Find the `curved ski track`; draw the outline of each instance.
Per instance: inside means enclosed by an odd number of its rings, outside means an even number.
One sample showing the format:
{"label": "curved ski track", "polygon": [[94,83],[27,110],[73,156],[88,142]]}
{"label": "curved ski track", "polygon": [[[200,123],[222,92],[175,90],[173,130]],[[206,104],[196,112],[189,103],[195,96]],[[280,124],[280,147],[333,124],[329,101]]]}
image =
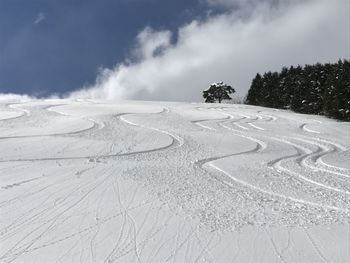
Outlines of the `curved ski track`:
{"label": "curved ski track", "polygon": [[[119,157],[136,155],[149,153],[173,148],[177,148],[182,146],[184,142],[182,138],[177,135],[167,131],[145,125],[138,124],[125,119],[125,116],[130,115],[136,115],[136,113],[119,113],[114,116],[119,120],[129,125],[151,130],[164,134],[172,138],[172,143],[163,147],[156,148],[148,150],[145,150],[130,152],[115,154],[108,154],[100,155],[69,157],[59,157],[37,158],[16,159],[12,160],[0,160],[0,163],[13,162],[20,162],[43,161],[50,161],[73,160],[82,160],[86,159],[91,160],[95,160],[106,159],[114,157]],[[85,118],[94,124],[89,128],[72,132],[34,135],[30,135],[10,136],[0,137],[0,140],[16,139],[21,138],[51,137],[60,136],[68,136],[78,134],[83,134],[86,132],[95,132],[103,129],[105,125],[102,123],[97,121],[92,118]],[[50,110],[63,115],[69,116],[60,112],[52,110],[53,107],[62,106],[67,104],[59,104],[61,105],[56,105],[45,107],[46,110]],[[163,110],[157,113],[150,113],[153,114],[158,114],[169,113],[169,110],[166,106]]]}
{"label": "curved ski track", "polygon": [[[295,202],[326,209],[338,211],[349,215],[350,211],[350,207],[349,199],[350,191],[328,185],[313,179],[306,175],[291,170],[283,166],[282,163],[292,159],[294,164],[304,169],[309,169],[323,173],[327,176],[331,174],[349,178],[350,171],[336,167],[332,168],[343,170],[343,173],[334,171],[328,168],[320,167],[317,164],[321,158],[328,154],[341,151],[346,151],[346,148],[342,146],[335,146],[336,144],[327,142],[334,147],[331,148],[323,146],[309,138],[309,142],[301,138],[290,138],[300,141],[302,141],[317,147],[317,151],[313,151],[284,139],[263,135],[255,134],[254,138],[243,134],[242,130],[248,132],[249,128],[237,122],[241,122],[248,125],[258,130],[264,131],[266,130],[255,125],[250,122],[251,120],[255,121],[262,120],[262,115],[249,116],[240,114],[236,114],[243,118],[235,119],[233,115],[226,113],[222,113],[228,117],[223,120],[217,119],[206,119],[197,121],[195,124],[206,121],[219,121],[217,125],[235,133],[235,135],[247,139],[256,143],[256,147],[254,149],[241,152],[203,159],[196,162],[196,165],[202,168],[205,164],[209,164],[213,168],[225,175],[234,181],[256,191],[283,199],[291,200]],[[272,167],[276,170],[290,175],[295,178],[301,179],[302,183],[309,183],[328,190],[341,194],[344,198],[344,207],[340,207],[313,202],[298,198],[266,190],[246,181],[237,178],[228,172],[213,163],[218,160],[239,155],[243,155],[261,152],[267,147],[268,143],[256,138],[262,138],[270,140],[274,140],[292,146],[297,152],[292,155],[281,157],[268,163],[268,167]],[[300,125],[300,129],[308,132],[320,134],[321,133],[305,128],[307,123]],[[241,130],[232,129],[223,123],[229,122],[237,127],[241,128]],[[269,116],[268,121],[277,121],[276,117]],[[346,182],[342,181],[348,187],[350,187],[349,181]],[[201,126],[207,129],[214,130],[211,127]]]}
{"label": "curved ski track", "polygon": [[[47,101],[31,105],[31,102],[2,104],[3,108],[21,112],[20,116],[0,120],[4,127],[13,127],[21,132],[25,131],[26,124],[44,120],[48,123],[56,118],[67,118],[91,123],[90,126],[61,133],[45,133],[45,123],[36,127],[39,134],[6,136],[0,135],[0,142],[10,145],[19,141],[33,142],[33,153],[39,137],[54,143],[63,138],[73,142],[74,138],[86,143],[86,151],[94,148],[94,142],[105,140],[110,142],[106,150],[92,154],[81,153],[78,157],[67,152],[75,145],[61,145],[63,156],[50,156],[50,147],[38,157],[31,157],[30,152],[20,158],[21,148],[8,147],[18,158],[0,158],[0,262],[236,262],[246,262],[245,251],[253,250],[247,262],[254,262],[261,256],[258,247],[271,257],[266,262],[300,262],[304,255],[296,249],[301,235],[304,243],[311,248],[312,260],[330,262],[334,259],[308,227],[336,222],[350,221],[350,171],[337,163],[327,163],[326,158],[350,153],[348,142],[331,134],[323,127],[324,121],[302,118],[295,119],[293,114],[280,111],[240,105],[185,105],[191,112],[191,118],[182,116],[183,105],[140,104],[146,111],[133,112],[126,107],[118,110],[118,105],[108,113],[90,115],[83,111],[99,104],[96,100],[76,100],[59,103]],[[269,225],[287,227],[285,245],[278,243]],[[119,136],[118,131],[124,131],[139,135],[139,141],[128,136],[129,146],[118,152],[114,149],[124,142]],[[254,233],[248,248],[244,241],[244,228],[254,224],[262,228]],[[73,116],[64,113],[64,107],[71,104],[81,106]],[[171,138],[160,146],[157,141],[158,136],[164,138]],[[216,147],[222,138],[226,139],[227,147]],[[291,227],[302,227],[299,239],[293,240],[298,230]],[[239,149],[235,149],[236,143],[243,143]],[[156,141],[150,145],[148,136]],[[148,146],[142,150],[144,140]],[[79,110],[83,112],[83,117],[79,117]],[[163,108],[156,113],[154,108]],[[262,249],[261,244],[269,244]],[[227,235],[233,236],[227,241]]]}

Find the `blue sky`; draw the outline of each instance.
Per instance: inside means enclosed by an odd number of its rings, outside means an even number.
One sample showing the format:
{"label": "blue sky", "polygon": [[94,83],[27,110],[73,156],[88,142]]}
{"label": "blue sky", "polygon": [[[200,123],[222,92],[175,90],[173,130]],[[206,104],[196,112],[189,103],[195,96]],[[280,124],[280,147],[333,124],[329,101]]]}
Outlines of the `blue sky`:
{"label": "blue sky", "polygon": [[182,24],[192,19],[205,14],[206,9],[204,5],[194,0],[97,0],[0,0],[0,93],[27,93],[35,95],[46,95],[50,93],[60,93],[79,88],[86,83],[94,81],[99,67],[110,67],[119,61],[124,60],[134,43],[134,39],[138,32],[149,26],[157,30],[165,28],[175,30]]}
{"label": "blue sky", "polygon": [[348,58],[349,34],[349,2],[345,0],[328,1],[324,0],[246,0],[53,0],[0,0],[0,93],[15,93],[41,97],[55,94],[68,96],[110,99],[189,100],[194,101],[201,100],[200,91],[212,82],[223,80],[234,86],[242,97],[247,90],[252,77],[258,72],[276,70],[285,65],[335,61],[340,58]]}

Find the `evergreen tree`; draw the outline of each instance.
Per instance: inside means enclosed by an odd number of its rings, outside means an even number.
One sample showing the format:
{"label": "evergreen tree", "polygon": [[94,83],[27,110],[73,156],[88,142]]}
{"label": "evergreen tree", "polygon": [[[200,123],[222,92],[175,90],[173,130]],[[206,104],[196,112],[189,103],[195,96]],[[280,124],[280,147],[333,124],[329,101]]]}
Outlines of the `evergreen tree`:
{"label": "evergreen tree", "polygon": [[285,67],[284,67],[281,72],[279,76],[279,81],[278,85],[279,93],[278,106],[277,104],[276,108],[280,108],[287,109],[290,107],[291,94],[290,89],[290,77],[289,69]]}
{"label": "evergreen tree", "polygon": [[262,82],[262,78],[260,74],[258,73],[253,80],[250,88],[247,95],[246,99],[246,103],[248,104],[255,105],[259,105],[259,100],[261,96]]}
{"label": "evergreen tree", "polygon": [[303,76],[303,71],[300,65],[297,65],[299,66],[295,68],[292,77],[292,84],[291,82],[292,88],[292,97],[291,102],[290,109],[294,111],[300,112],[302,108],[302,100],[303,102],[302,96],[303,80],[304,74]]}
{"label": "evergreen tree", "polygon": [[299,67],[282,68],[281,72],[266,72],[263,76],[257,74],[252,82],[246,98],[245,103],[248,104],[285,109],[290,109],[297,112],[312,114],[321,114],[342,120],[350,121],[350,62],[346,60],[339,60],[338,63],[330,64],[328,63],[323,65],[319,63],[312,65],[305,65],[305,67],[297,66]]}

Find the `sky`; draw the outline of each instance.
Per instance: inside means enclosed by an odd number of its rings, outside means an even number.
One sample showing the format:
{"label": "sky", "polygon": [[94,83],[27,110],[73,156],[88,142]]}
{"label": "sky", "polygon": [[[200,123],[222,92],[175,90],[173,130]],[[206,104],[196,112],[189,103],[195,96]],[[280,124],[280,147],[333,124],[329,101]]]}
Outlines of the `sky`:
{"label": "sky", "polygon": [[258,73],[279,70],[284,66],[332,62],[342,59],[349,59],[350,35],[350,1],[344,0],[127,0],[0,0],[0,94],[10,93],[39,97],[61,97],[117,100],[122,99],[182,101],[202,101],[202,91],[214,82],[224,81],[236,89],[235,98],[239,100],[247,94],[252,78]]}

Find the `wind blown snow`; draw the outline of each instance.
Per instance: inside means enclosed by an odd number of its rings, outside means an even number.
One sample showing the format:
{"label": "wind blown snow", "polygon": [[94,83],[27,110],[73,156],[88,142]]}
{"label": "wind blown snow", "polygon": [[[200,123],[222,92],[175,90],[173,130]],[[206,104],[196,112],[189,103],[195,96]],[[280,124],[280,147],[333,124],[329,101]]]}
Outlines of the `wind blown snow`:
{"label": "wind blown snow", "polygon": [[167,100],[178,101],[201,101],[201,91],[214,81],[223,81],[233,86],[237,91],[236,96],[241,97],[245,96],[252,80],[256,73],[272,70],[279,70],[284,66],[321,62],[333,62],[340,58],[349,58],[349,2],[345,0],[330,1],[326,0],[278,1],[278,6],[267,1],[210,0],[210,4],[221,5],[225,4],[230,11],[220,15],[209,16],[204,20],[195,20],[179,28],[177,32],[172,32],[167,30],[159,31],[146,27],[136,38],[136,46],[128,60],[123,63],[118,63],[113,69],[101,68],[95,84],[86,86],[81,89],[70,94],[70,98],[119,99]]}

